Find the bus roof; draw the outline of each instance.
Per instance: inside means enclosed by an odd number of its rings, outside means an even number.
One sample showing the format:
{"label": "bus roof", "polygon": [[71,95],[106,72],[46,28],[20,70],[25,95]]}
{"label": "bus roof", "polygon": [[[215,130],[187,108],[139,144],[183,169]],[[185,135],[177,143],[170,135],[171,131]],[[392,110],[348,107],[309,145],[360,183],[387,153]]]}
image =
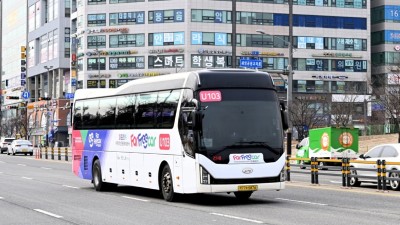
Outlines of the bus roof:
{"label": "bus roof", "polygon": [[[114,89],[80,89],[75,92],[75,99],[89,98],[93,98],[114,95],[120,95],[134,93],[146,92],[160,90],[164,90],[177,89],[186,87],[191,88],[197,88],[202,89],[219,87],[222,88],[227,87],[250,88],[274,88],[272,80],[268,73],[254,70],[236,69],[205,69],[203,70],[157,76],[153,77],[148,77],[134,80]],[[195,80],[198,87],[193,87],[191,83],[187,83],[188,77],[192,77]]]}

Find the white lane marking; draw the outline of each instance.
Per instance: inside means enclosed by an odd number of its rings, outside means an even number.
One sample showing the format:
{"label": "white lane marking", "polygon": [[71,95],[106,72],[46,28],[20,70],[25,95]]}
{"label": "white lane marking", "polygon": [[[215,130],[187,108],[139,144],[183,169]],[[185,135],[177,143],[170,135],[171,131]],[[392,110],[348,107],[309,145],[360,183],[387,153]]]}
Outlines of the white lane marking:
{"label": "white lane marking", "polygon": [[79,187],[77,187],[66,185],[61,185],[64,187],[76,189],[79,189]]}
{"label": "white lane marking", "polygon": [[4,161],[0,161],[0,163],[6,163]]}
{"label": "white lane marking", "polygon": [[339,181],[330,181],[330,183],[341,184],[343,183]]}
{"label": "white lane marking", "polygon": [[23,166],[27,166],[24,164],[18,164],[16,165]]}
{"label": "white lane marking", "polygon": [[44,167],[41,167],[41,169],[50,170],[53,168]]}
{"label": "white lane marking", "polygon": [[130,197],[128,196],[121,196],[121,197],[133,200],[141,201],[146,202],[150,201],[148,200],[142,199]]}
{"label": "white lane marking", "polygon": [[3,199],[3,197],[0,197],[0,199]]}
{"label": "white lane marking", "polygon": [[35,211],[51,216],[57,218],[62,218],[62,216],[51,213],[40,209],[34,209]]}
{"label": "white lane marking", "polygon": [[256,220],[245,218],[233,216],[224,214],[216,213],[209,213],[212,215],[220,216],[228,218],[240,220],[250,222],[261,224],[264,223],[264,222]]}
{"label": "white lane marking", "polygon": [[323,206],[327,206],[327,204],[319,203],[311,202],[303,201],[295,200],[280,198],[276,198],[274,199],[280,200],[294,202],[306,204],[318,205]]}
{"label": "white lane marking", "polygon": [[32,180],[34,178],[24,177],[20,177],[23,179]]}

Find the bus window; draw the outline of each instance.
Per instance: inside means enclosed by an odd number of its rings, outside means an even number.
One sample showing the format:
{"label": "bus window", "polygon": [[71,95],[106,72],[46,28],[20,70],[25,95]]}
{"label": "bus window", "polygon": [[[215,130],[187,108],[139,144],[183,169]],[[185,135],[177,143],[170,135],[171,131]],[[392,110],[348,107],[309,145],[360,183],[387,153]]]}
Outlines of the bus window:
{"label": "bus window", "polygon": [[134,118],[135,110],[135,105],[136,99],[135,95],[129,95],[125,96],[121,96],[117,98],[117,107],[116,124],[116,128],[121,129],[133,128],[136,126],[135,123],[135,116]]}
{"label": "bus window", "polygon": [[138,110],[136,115],[137,123],[137,127],[140,128],[154,128],[155,126],[155,115],[157,111],[157,96],[158,92],[155,92],[151,93],[142,93],[138,95],[138,105],[137,103]]}
{"label": "bus window", "polygon": [[172,128],[174,124],[174,121],[178,104],[180,93],[181,90],[172,90],[170,91],[163,91],[159,92],[158,96],[157,105],[157,127],[164,128]]}
{"label": "bus window", "polygon": [[73,124],[73,128],[76,130],[80,130],[82,127],[82,115],[83,101],[77,101],[74,105],[74,109]]}
{"label": "bus window", "polygon": [[97,129],[98,121],[98,110],[99,100],[97,99],[93,100],[90,100],[84,101],[83,106],[83,118],[82,116],[83,124],[83,129]]}
{"label": "bus window", "polygon": [[100,99],[99,106],[98,115],[99,113],[99,129],[115,128],[115,120],[116,102],[116,98],[102,98],[104,99]]}

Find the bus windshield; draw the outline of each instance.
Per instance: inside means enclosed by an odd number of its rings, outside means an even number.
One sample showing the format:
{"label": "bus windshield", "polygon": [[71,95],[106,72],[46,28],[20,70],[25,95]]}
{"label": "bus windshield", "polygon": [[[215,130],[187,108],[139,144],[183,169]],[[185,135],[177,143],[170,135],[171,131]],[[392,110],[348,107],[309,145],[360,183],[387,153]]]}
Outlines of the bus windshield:
{"label": "bus windshield", "polygon": [[277,160],[283,153],[283,133],[278,100],[275,91],[266,89],[223,89],[215,91],[211,90],[207,93],[218,93],[218,98],[212,97],[208,98],[201,95],[208,91],[200,91],[200,103],[203,115],[202,124],[202,129],[200,133],[200,154],[204,154],[217,163],[228,163],[229,159],[229,154],[236,153],[263,153],[265,162],[272,162]]}

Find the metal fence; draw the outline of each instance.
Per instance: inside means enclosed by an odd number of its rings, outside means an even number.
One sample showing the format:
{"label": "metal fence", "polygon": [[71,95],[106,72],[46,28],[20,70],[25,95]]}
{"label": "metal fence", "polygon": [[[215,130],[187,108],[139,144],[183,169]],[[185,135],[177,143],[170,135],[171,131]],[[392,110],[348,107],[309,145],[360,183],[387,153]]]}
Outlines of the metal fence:
{"label": "metal fence", "polygon": [[[388,162],[385,160],[370,161],[356,160],[352,160],[349,158],[345,158],[336,160],[326,159],[318,159],[317,157],[307,158],[293,158],[287,157],[286,164],[286,175],[287,181],[291,181],[290,173],[297,173],[310,174],[311,184],[319,185],[319,176],[337,176],[342,178],[342,187],[347,188],[351,188],[351,178],[365,178],[371,180],[376,180],[377,186],[378,191],[382,191],[386,192],[388,188],[387,187],[388,182],[393,181],[397,181],[400,186],[400,170],[393,169],[389,170],[387,169],[386,165],[396,165],[400,167],[400,162]],[[376,169],[361,168],[357,168],[350,166],[350,163],[368,164],[372,164],[376,165]],[[353,171],[369,171],[376,172],[376,176],[364,176],[358,175]],[[311,165],[296,164],[290,163],[291,160],[296,161],[311,161]],[[304,168],[304,171],[291,171],[291,167],[297,167]],[[338,171],[338,173],[325,173],[321,171],[326,169],[330,169],[334,171]],[[341,166],[330,166],[324,165],[320,162],[329,163],[335,163]],[[388,174],[393,176],[387,176]]]}

